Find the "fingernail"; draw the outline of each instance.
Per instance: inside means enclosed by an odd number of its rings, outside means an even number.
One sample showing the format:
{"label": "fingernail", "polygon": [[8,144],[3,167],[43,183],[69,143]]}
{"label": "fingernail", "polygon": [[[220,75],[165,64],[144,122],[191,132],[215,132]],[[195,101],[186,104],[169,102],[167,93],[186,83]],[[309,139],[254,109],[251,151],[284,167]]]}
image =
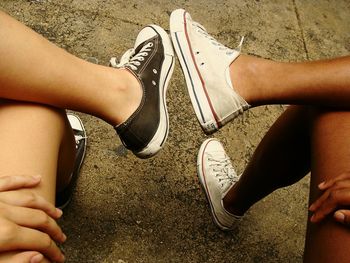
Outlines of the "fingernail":
{"label": "fingernail", "polygon": [[338,211],[336,212],[335,212],[334,216],[336,220],[340,222],[344,222],[345,218],[345,215],[342,213]]}
{"label": "fingernail", "polygon": [[35,175],[31,176],[35,181],[40,181],[41,179],[41,175]]}
{"label": "fingernail", "polygon": [[317,186],[321,189],[324,187],[325,183],[326,182],[322,182]]}
{"label": "fingernail", "polygon": [[65,242],[67,240],[67,236],[63,233],[62,235],[62,239],[63,241],[61,242]]}
{"label": "fingernail", "polygon": [[63,215],[63,211],[61,209],[57,208],[56,207],[56,212],[59,218],[60,217]]}
{"label": "fingernail", "polygon": [[315,217],[315,215],[312,215],[310,219],[310,220],[312,223]]}
{"label": "fingernail", "polygon": [[313,203],[309,208],[310,211],[313,211],[314,207]]}
{"label": "fingernail", "polygon": [[42,254],[39,254],[35,255],[35,256],[31,258],[30,263],[40,263],[43,259],[44,258]]}

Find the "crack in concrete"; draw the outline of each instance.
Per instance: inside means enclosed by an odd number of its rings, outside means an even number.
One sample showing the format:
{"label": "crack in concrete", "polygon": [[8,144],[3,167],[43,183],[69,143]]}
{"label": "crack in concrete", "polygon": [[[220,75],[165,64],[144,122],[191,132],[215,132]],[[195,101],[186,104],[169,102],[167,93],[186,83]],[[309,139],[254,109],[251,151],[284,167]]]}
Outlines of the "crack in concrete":
{"label": "crack in concrete", "polygon": [[303,43],[304,50],[306,55],[306,59],[309,60],[309,54],[306,43],[304,32],[301,21],[300,16],[297,5],[296,6],[296,1],[294,0],[292,0],[296,16],[299,28],[301,32],[301,35]]}
{"label": "crack in concrete", "polygon": [[[100,11],[102,10],[94,11],[88,9],[76,8],[75,10],[79,12],[92,14],[91,15],[93,16],[93,20],[96,20],[97,16],[98,16],[109,19],[113,21],[120,21],[129,24],[140,26],[140,23],[135,22],[130,20],[121,18],[117,18],[107,14],[107,13]],[[59,5],[65,8],[70,9],[72,7],[67,4],[63,3],[59,3]],[[72,4],[73,0],[71,2]]]}

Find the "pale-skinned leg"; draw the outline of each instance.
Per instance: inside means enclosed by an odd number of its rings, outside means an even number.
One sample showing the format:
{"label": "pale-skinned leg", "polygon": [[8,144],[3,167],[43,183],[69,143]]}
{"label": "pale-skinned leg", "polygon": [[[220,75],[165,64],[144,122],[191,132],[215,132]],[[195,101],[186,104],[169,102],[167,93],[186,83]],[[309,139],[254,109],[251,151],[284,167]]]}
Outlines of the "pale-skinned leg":
{"label": "pale-skinned leg", "polygon": [[53,44],[35,32],[11,17],[0,11],[0,88],[0,98],[36,102],[50,105],[60,108],[81,111],[99,117],[113,125],[119,124],[125,120],[133,113],[140,103],[142,95],[142,91],[139,81],[127,70],[110,68],[90,63],[74,56]]}
{"label": "pale-skinned leg", "polygon": [[[63,110],[44,106],[39,104],[25,103],[14,101],[2,100],[0,104],[0,139],[1,143],[0,156],[1,163],[0,168],[0,176],[23,175],[41,175],[42,178],[40,183],[37,187],[29,189],[21,189],[17,191],[32,192],[44,198],[55,205],[55,199],[56,187],[63,189],[69,181],[72,172],[75,153],[75,143],[73,134],[65,113]],[[51,248],[51,255],[56,255],[59,259],[60,255],[59,250]],[[0,259],[5,256],[10,257],[12,253],[5,255],[0,255]],[[44,254],[46,251],[38,251]]]}

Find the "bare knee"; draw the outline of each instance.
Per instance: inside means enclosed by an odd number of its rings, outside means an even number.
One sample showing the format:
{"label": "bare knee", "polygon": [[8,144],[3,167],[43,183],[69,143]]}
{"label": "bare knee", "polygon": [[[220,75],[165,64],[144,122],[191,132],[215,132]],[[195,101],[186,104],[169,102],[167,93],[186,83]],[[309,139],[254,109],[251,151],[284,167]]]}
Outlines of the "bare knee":
{"label": "bare knee", "polygon": [[316,183],[326,180],[350,170],[349,162],[350,162],[350,115],[350,111],[343,111],[326,108],[314,108],[313,112],[311,141],[312,147],[313,170],[312,175],[319,177]]}
{"label": "bare knee", "polygon": [[333,262],[342,263],[349,262],[350,254],[350,250],[348,249],[350,245],[350,228],[344,225],[340,224],[336,222],[330,217],[321,223],[315,224],[310,224],[308,227],[308,234],[307,239],[305,245],[304,262],[313,262],[328,263]]}
{"label": "bare knee", "polygon": [[8,125],[14,123],[25,125],[29,128],[31,126],[36,126],[36,128],[43,128],[46,126],[55,126],[55,129],[62,127],[62,131],[66,123],[65,111],[61,109],[56,108],[46,105],[27,102],[23,102],[17,101],[0,99],[0,123],[5,123]]}
{"label": "bare knee", "polygon": [[54,199],[54,195],[58,165],[59,154],[63,139],[66,132],[68,123],[64,110],[38,104],[5,100],[0,100],[0,107],[0,143],[1,147],[0,152],[0,159],[1,163],[0,170],[0,176],[13,175],[34,175],[39,174],[43,176],[42,182],[33,190],[40,195],[52,202]]}
{"label": "bare knee", "polygon": [[[345,111],[337,110],[330,108],[314,108],[311,126],[311,155],[312,157],[310,193],[310,203],[313,203],[323,195],[328,193],[319,189],[318,185],[322,182],[331,180],[344,173],[350,171],[350,111]],[[335,221],[333,215],[335,207],[332,211],[328,212],[327,216],[323,218],[321,222],[308,224],[304,262],[348,262],[350,254],[350,232],[349,228]],[[331,196],[331,203],[335,196]]]}

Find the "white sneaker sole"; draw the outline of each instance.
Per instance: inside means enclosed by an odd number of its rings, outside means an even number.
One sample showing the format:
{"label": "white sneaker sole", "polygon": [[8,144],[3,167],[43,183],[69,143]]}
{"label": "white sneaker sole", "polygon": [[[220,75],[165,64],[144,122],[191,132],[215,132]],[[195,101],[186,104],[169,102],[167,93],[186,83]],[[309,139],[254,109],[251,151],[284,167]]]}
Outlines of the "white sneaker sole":
{"label": "white sneaker sole", "polygon": [[[86,137],[86,131],[82,121],[81,121],[80,117],[72,113],[67,113],[67,117],[71,126],[72,126],[72,123],[77,122],[78,122],[81,129],[85,135]],[[78,163],[77,171],[80,171],[80,169],[85,158],[87,146],[88,140],[87,136],[85,139],[85,143],[83,151],[83,157],[81,159],[79,165]]]}
{"label": "white sneaker sole", "polygon": [[[77,128],[81,129],[85,135],[85,143],[84,145],[82,157],[77,167],[74,172],[77,173],[79,174],[74,176],[78,176],[80,174],[80,170],[86,155],[87,146],[87,142],[86,131],[82,121],[81,121],[80,117],[72,113],[67,113],[67,117],[69,122],[72,129]],[[73,196],[71,195],[68,200],[64,204],[59,207],[61,210],[66,208],[70,203],[72,199]],[[74,126],[78,126],[79,127],[74,127]]]}
{"label": "white sneaker sole", "polygon": [[209,138],[211,139],[209,139],[205,140],[202,144],[199,150],[197,158],[197,172],[201,186],[205,194],[207,199],[210,206],[212,217],[214,222],[220,229],[224,231],[229,231],[233,228],[229,228],[221,224],[216,215],[214,207],[211,200],[212,200],[209,192],[207,187],[206,178],[203,167],[203,161],[204,153],[209,142],[210,142],[216,139]]}
{"label": "white sneaker sole", "polygon": [[143,159],[151,157],[155,155],[163,146],[168,136],[169,130],[169,119],[167,107],[166,102],[166,96],[167,88],[173,72],[175,64],[173,48],[169,37],[164,29],[156,25],[150,25],[149,27],[153,28],[155,32],[159,34],[162,40],[164,48],[164,59],[163,64],[161,70],[159,87],[160,99],[160,118],[159,125],[155,134],[151,140],[145,148],[138,152],[134,152],[135,155]]}
{"label": "white sneaker sole", "polygon": [[170,30],[173,44],[186,80],[187,87],[193,107],[195,111],[197,118],[201,125],[201,126],[205,133],[210,134],[216,131],[222,126],[217,117],[205,86],[204,82],[194,58],[193,52],[190,41],[188,38],[186,16],[186,11],[182,9],[179,9],[172,12],[170,18]]}

